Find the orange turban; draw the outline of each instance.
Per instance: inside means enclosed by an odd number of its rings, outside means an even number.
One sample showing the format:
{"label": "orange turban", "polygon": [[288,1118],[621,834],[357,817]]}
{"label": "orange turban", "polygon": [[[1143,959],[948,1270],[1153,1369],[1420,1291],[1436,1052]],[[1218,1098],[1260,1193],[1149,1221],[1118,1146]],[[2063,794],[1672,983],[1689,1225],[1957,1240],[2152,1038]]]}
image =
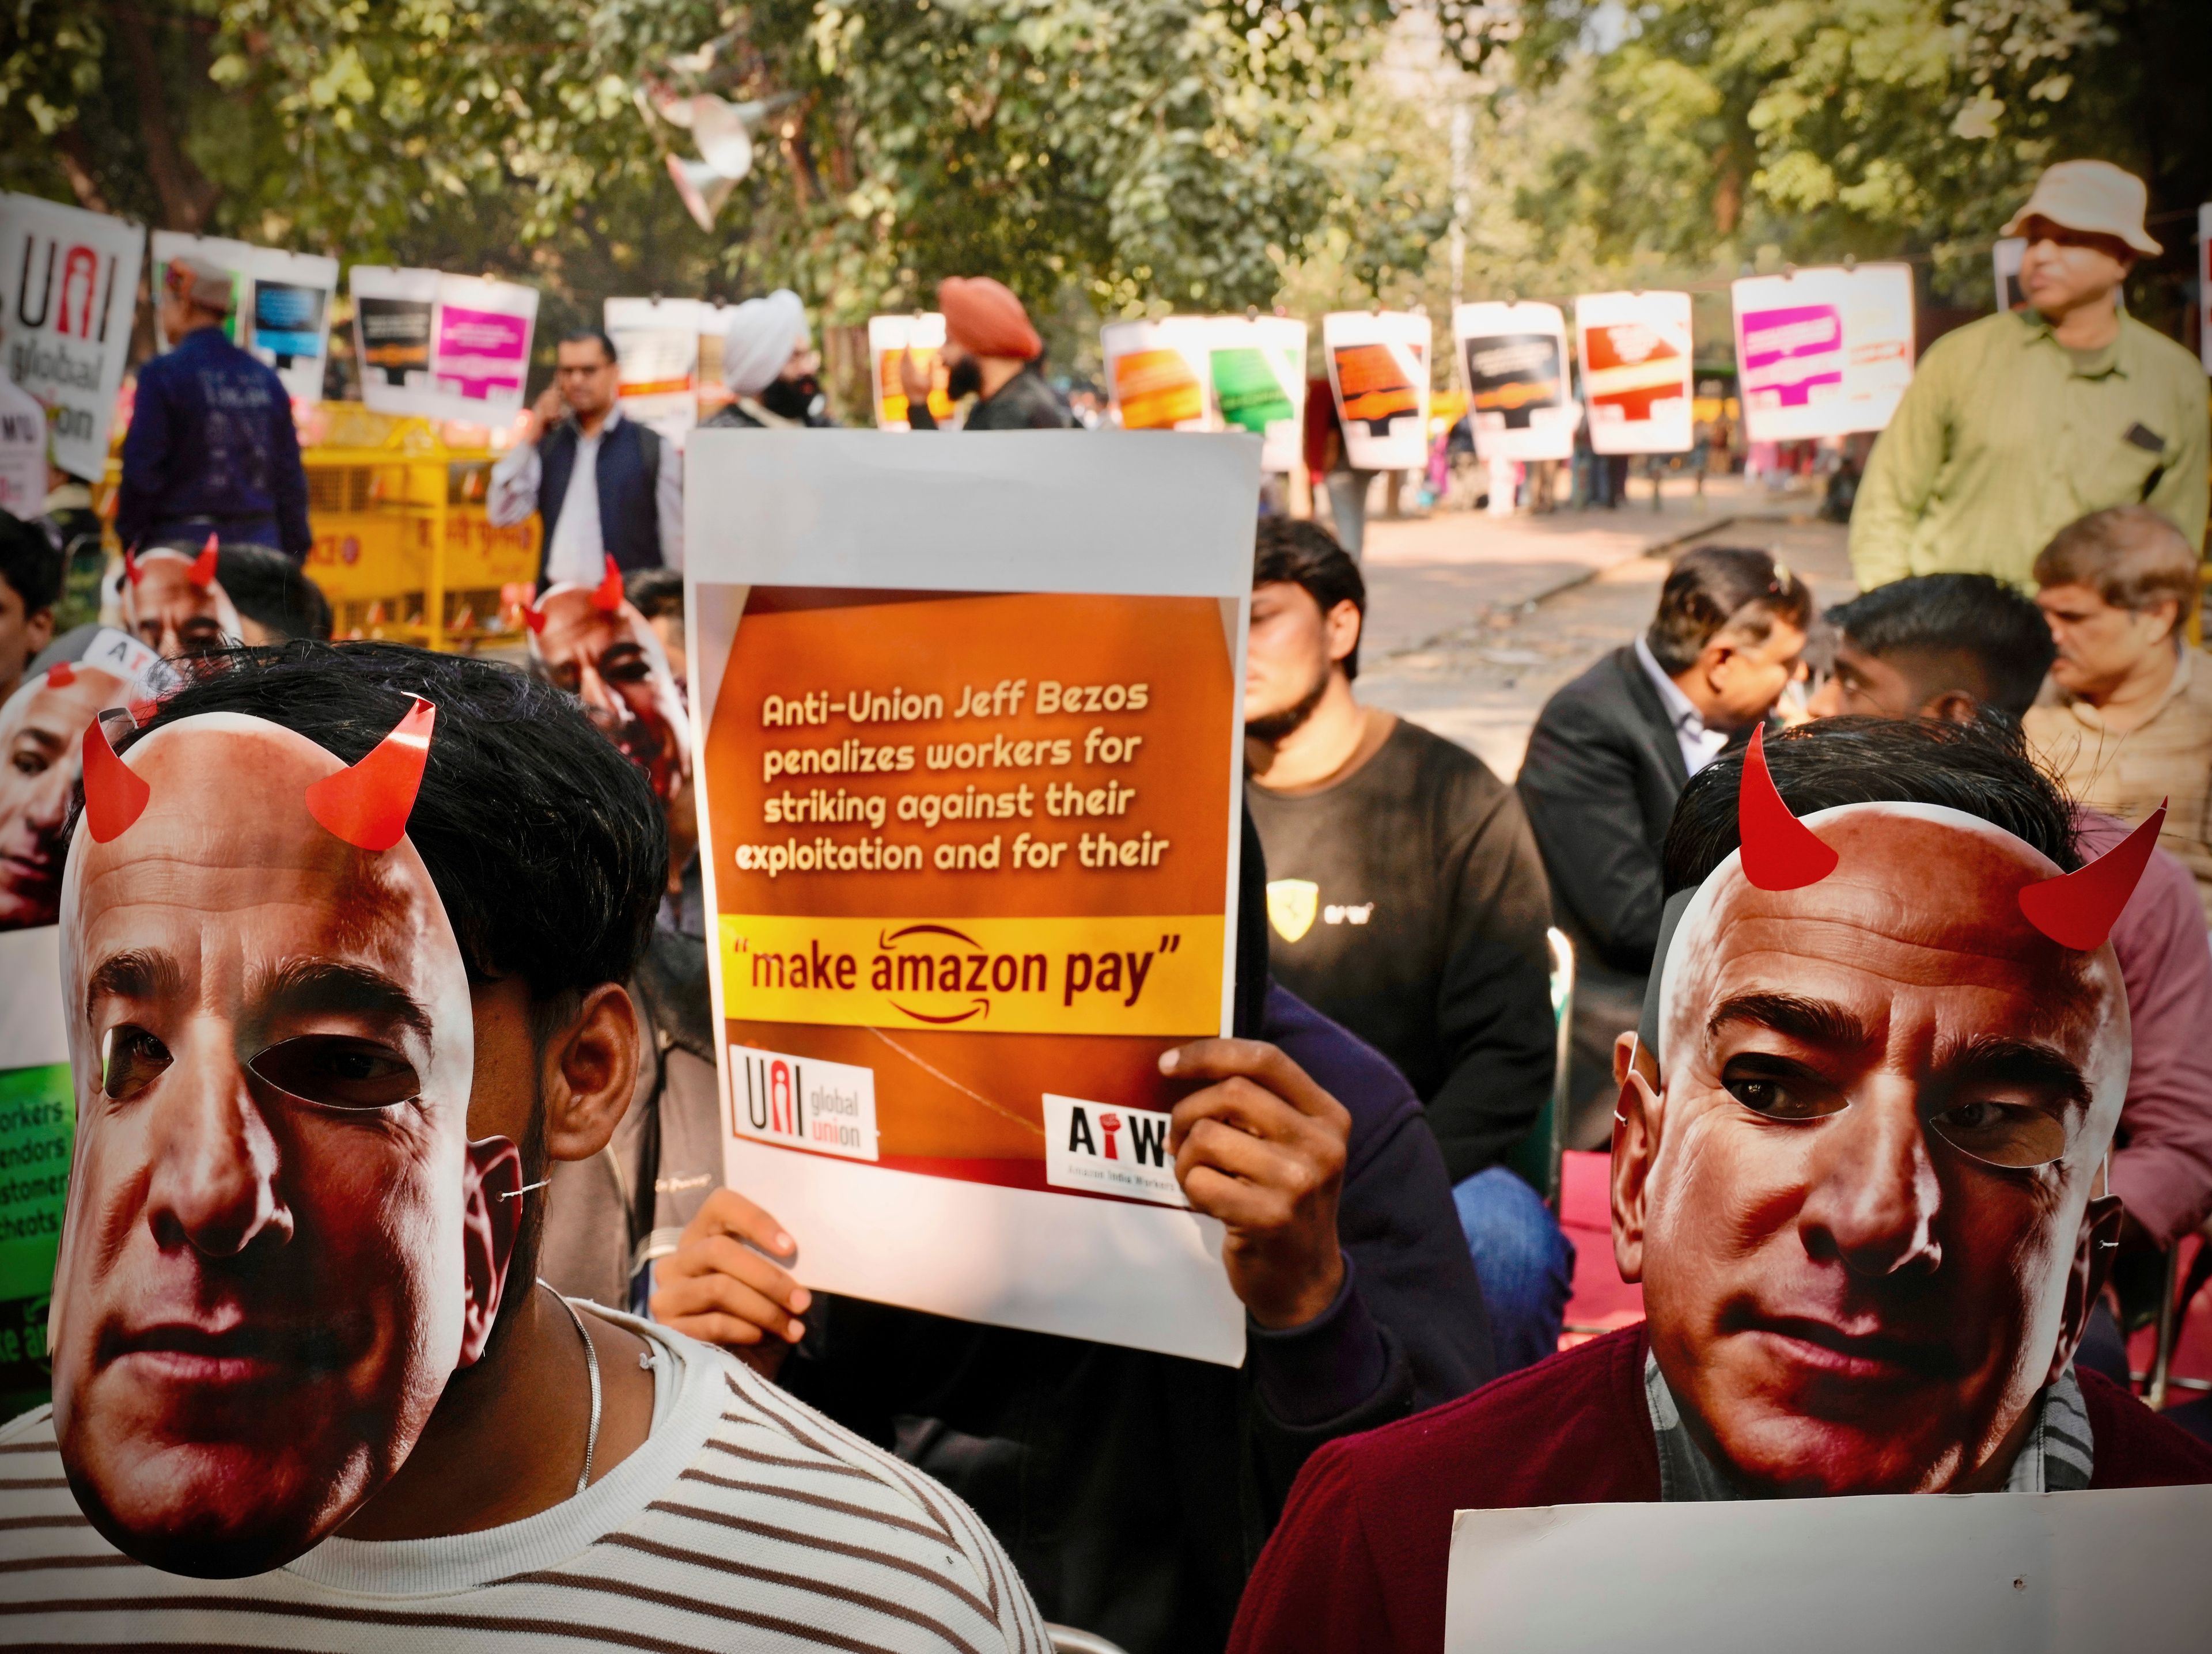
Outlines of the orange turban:
{"label": "orange turban", "polygon": [[939,283],[939,300],[949,340],[976,355],[1030,360],[1041,354],[1042,345],[1019,300],[1002,283],[988,277],[951,277]]}

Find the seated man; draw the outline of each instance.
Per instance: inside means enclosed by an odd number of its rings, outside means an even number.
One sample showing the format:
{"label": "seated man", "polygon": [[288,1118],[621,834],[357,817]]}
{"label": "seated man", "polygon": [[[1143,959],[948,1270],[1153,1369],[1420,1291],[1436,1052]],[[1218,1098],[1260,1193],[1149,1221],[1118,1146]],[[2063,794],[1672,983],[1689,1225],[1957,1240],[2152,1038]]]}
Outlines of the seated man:
{"label": "seated man", "polygon": [[2038,601],[2058,650],[2045,693],[2022,720],[2031,746],[2080,802],[2131,823],[2143,819],[2164,802],[2168,807],[2160,843],[2190,867],[2209,923],[2212,924],[2212,660],[2188,642],[2187,627],[2201,593],[2198,551],[2169,520],[2145,506],[2124,506],[2093,513],[2063,528],[2035,559]]}
{"label": "seated man", "polygon": [[[2116,1274],[2126,1287],[2142,1261],[2197,1228],[2212,1212],[2212,1054],[2201,1035],[2212,1023],[2212,950],[2206,948],[2196,883],[2182,863],[2163,849],[2154,854],[2111,936],[2129,996],[2133,1055],[2110,1179],[2126,1214]],[[1990,575],[1938,574],[1898,579],[1828,611],[1837,634],[1834,672],[1811,702],[1816,717],[1932,718],[1971,725],[1988,710],[2018,721],[2032,706],[2055,652],[2043,615],[2028,597]],[[2084,853],[2102,854],[2127,836],[2126,825],[2092,810],[2076,810],[2076,837]],[[2090,1342],[2124,1369],[2125,1357],[2101,1304]],[[2100,1360],[2099,1368],[2112,1377],[2116,1364]]]}
{"label": "seated man", "polygon": [[1474,754],[1380,708],[1361,705],[1353,688],[1366,593],[1358,566],[1325,530],[1309,522],[1269,518],[1257,530],[1246,693],[1247,803],[1267,857],[1271,968],[1287,989],[1389,1057],[1416,1089],[1442,1150],[1491,1321],[1499,1372],[1527,1366],[1557,1349],[1574,1255],[1540,1195],[1499,1162],[1530,1127],[1551,1092],[1555,1051],[1546,936],[1552,896],[1519,800]]}
{"label": "seated man", "polygon": [[51,1319],[55,1402],[0,1431],[0,1607],[14,1642],[146,1647],[194,1642],[345,1648],[429,1636],[453,1649],[511,1648],[517,1631],[634,1647],[755,1650],[765,1645],[1036,1650],[1043,1630],[1009,1565],[969,1514],[912,1471],[839,1432],[718,1352],[623,1315],[577,1306],[532,1283],[547,1161],[596,1154],[627,1105],[637,1066],[636,1018],[623,989],[659,896],[665,838],[647,785],[565,700],[511,670],[394,646],[297,645],[202,662],[117,752],[97,722],[84,736],[85,789],[64,891],[63,961],[79,1123]]}
{"label": "seated man", "polygon": [[842,1298],[813,1298],[787,1270],[809,1241],[732,1190],[718,1191],[657,1271],[652,1314],[678,1329],[734,1347],[844,1425],[938,1476],[968,1500],[1008,1550],[1050,1620],[1103,1636],[1131,1654],[1218,1654],[1249,1567],[1303,1461],[1317,1445],[1463,1393],[1491,1375],[1480,1290],[1455,1221],[1443,1166],[1417,1100],[1387,1061],[1267,980],[1262,862],[1248,829],[1239,896],[1235,1039],[1179,1047],[1176,1075],[1207,1082],[1176,1106],[1170,1138],[1179,1181],[1195,1209],[1223,1220],[1227,1279],[1249,1311],[1244,1369],[960,1321]]}
{"label": "seated man", "polygon": [[1596,1142],[1614,1037],[1635,1021],[1652,962],[1661,908],[1661,848],[1676,800],[1688,779],[1765,718],[1796,672],[1812,615],[1809,591],[1764,550],[1703,546],[1683,554],[1668,574],[1650,627],[1552,695],[1536,720],[1516,785],[1551,882],[1557,922],[1574,942],[1577,963],[1571,1120],[1562,1123],[1570,1148]]}
{"label": "seated man", "polygon": [[2142,836],[2079,873],[2067,801],[2016,752],[1943,725],[1920,723],[1802,729],[1772,748],[1786,793],[1808,803],[1825,784],[1851,802],[1795,819],[1754,745],[1686,789],[1669,839],[1668,882],[1680,887],[1648,1031],[1622,1038],[1611,1186],[1616,1261],[1643,1287],[1649,1322],[1601,1337],[1443,1409],[1316,1453],[1253,1579],[1232,1650],[1439,1649],[1453,1511],[1577,1503],[2128,1487],[2212,1481],[2212,1452],[2072,1359],[2120,1221],[2101,1173],[2129,1071],[2125,991],[2106,936],[2150,847]]}

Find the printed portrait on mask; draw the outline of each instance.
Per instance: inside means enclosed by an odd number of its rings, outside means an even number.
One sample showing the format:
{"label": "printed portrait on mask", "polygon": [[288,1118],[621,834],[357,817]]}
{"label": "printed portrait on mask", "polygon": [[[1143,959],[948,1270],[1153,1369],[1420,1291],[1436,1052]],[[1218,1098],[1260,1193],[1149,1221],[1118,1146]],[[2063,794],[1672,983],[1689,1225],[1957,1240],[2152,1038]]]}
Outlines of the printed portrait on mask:
{"label": "printed portrait on mask", "polygon": [[173,546],[125,552],[119,571],[111,576],[101,622],[122,630],[166,659],[204,652],[237,640],[243,635],[236,609],[217,579],[217,542],[212,535],[197,552]]}
{"label": "printed portrait on mask", "polygon": [[2156,819],[2099,862],[2070,875],[2002,827],[1952,809],[1902,803],[1856,803],[1791,818],[1754,740],[1743,767],[1741,844],[1680,906],[1656,988],[1656,1081],[1631,1066],[1613,1149],[1615,1249],[1625,1276],[1641,1281],[1650,1329],[1656,1419],[1676,1411],[1698,1458],[1742,1493],[1846,1494],[1998,1488],[2069,1373],[2120,1219],[2101,1177],[2130,1073],[2126,992],[2107,936],[2155,843]]}
{"label": "printed portrait on mask", "polygon": [[620,571],[610,557],[602,582],[596,588],[567,582],[552,585],[526,613],[532,666],[553,685],[579,697],[591,719],[634,762],[645,771],[665,806],[682,791],[691,772],[690,736],[683,695],[653,626],[624,597]]}
{"label": "printed portrait on mask", "polygon": [[66,845],[64,833],[78,770],[79,745],[85,729],[100,712],[122,705],[158,666],[152,651],[112,630],[97,633],[82,659],[57,663],[29,678],[0,707],[0,931],[52,925],[58,917]]}
{"label": "printed portrait on mask", "polygon": [[429,749],[435,712],[419,700],[383,742],[351,766],[301,735],[260,719],[221,712],[158,724],[117,752],[97,721],[83,736],[84,796],[62,894],[62,963],[78,1124],[51,1318],[56,1432],[72,1494],[95,1529],[130,1557],[175,1573],[235,1578],[284,1565],[329,1535],[400,1469],[451,1377],[481,1357],[498,1312],[519,1217],[520,1155],[511,1142],[466,1140],[474,1045],[469,978],[439,894],[404,827]]}

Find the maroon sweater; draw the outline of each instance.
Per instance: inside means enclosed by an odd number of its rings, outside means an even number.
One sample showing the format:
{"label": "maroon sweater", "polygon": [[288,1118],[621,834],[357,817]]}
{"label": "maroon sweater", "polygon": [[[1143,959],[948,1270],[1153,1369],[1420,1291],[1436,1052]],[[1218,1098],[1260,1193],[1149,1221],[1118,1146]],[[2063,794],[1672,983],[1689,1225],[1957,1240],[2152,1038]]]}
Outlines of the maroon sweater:
{"label": "maroon sweater", "polygon": [[[1660,1470],[1642,1380],[1647,1343],[1642,1324],[1607,1335],[1411,1418],[1324,1445],[1308,1460],[1244,1593],[1230,1645],[1231,1654],[1344,1654],[1345,1650],[1438,1654],[1443,1645],[1448,1554],[1455,1510],[1659,1500]],[[2212,1483],[2212,1451],[2096,1373],[2076,1370],[2094,1437],[2094,1488]]]}

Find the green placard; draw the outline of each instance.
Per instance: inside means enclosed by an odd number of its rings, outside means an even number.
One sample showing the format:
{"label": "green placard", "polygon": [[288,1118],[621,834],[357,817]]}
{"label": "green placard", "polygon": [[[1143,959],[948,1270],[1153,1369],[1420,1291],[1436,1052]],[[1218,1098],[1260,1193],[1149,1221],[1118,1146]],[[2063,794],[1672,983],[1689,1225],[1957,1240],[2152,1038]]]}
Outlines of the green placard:
{"label": "green placard", "polygon": [[46,1400],[51,1370],[46,1345],[46,1317],[63,1217],[74,1126],[70,1068],[63,1063],[0,1071],[0,1417],[10,1416]]}
{"label": "green placard", "polygon": [[1264,435],[1269,424],[1293,419],[1296,410],[1279,379],[1261,349],[1248,346],[1215,349],[1211,353],[1212,379],[1223,417],[1227,425]]}

